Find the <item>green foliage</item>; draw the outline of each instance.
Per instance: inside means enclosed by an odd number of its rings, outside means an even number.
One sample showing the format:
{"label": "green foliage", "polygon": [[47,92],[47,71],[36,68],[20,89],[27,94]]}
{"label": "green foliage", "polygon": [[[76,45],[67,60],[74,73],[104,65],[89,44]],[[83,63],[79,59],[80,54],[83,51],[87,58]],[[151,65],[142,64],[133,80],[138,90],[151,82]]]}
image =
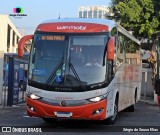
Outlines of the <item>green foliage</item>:
{"label": "green foliage", "polygon": [[116,15],[112,18],[114,19],[119,22],[120,22],[120,24],[128,30],[130,30],[134,32],[134,36],[138,38],[148,38],[153,39],[155,35],[153,34],[158,31],[159,31],[160,25],[160,1],[158,0],[112,0],[111,6],[112,12]]}

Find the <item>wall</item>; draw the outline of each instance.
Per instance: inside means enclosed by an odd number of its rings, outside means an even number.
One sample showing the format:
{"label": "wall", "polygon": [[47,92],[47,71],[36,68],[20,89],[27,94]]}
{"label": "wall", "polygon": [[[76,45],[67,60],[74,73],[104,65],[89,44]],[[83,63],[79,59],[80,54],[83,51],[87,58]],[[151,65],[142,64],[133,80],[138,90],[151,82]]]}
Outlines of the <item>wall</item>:
{"label": "wall", "polygon": [[3,65],[4,55],[3,51],[0,51],[0,107],[2,104],[2,96],[3,82]]}
{"label": "wall", "polygon": [[[148,69],[148,72],[147,70],[143,70],[142,68],[142,88],[141,86],[142,89],[141,94],[143,97],[145,92],[146,92],[146,96],[152,98],[150,99],[154,99],[154,90],[152,84],[152,79],[151,81],[152,75],[151,69]],[[145,72],[147,72],[147,83],[145,83]]]}
{"label": "wall", "polygon": [[[6,53],[8,52],[11,53],[16,53],[16,49],[18,44],[17,41],[18,40],[23,36],[18,32],[18,31],[16,27],[11,21],[8,16],[9,15],[1,15],[0,13],[0,50],[3,50],[5,54]],[[8,26],[10,26],[10,34],[8,38],[8,35]],[[7,52],[7,38],[9,39],[8,45],[9,47]],[[13,34],[14,32],[14,36]],[[14,40],[14,44],[13,42]]]}
{"label": "wall", "polygon": [[4,50],[2,51],[7,52],[7,32],[8,20],[8,16],[4,15],[0,15],[0,50]]}

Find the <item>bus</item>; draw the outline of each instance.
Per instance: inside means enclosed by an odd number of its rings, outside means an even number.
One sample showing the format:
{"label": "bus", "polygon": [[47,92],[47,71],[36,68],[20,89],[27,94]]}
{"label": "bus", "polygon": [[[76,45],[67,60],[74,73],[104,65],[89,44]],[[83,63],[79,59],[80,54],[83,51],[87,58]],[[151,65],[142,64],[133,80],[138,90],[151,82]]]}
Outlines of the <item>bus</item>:
{"label": "bus", "polygon": [[18,55],[22,58],[24,50],[24,45],[26,41],[32,39],[32,44],[30,56],[27,92],[26,103],[27,112],[29,116],[42,118],[46,122],[54,121],[65,118],[68,119],[102,120],[113,124],[116,120],[118,113],[119,112],[125,109],[129,111],[134,112],[135,104],[140,98],[141,88],[141,63],[140,42],[131,34],[118,24],[111,20],[103,19],[75,18],[65,18],[63,19],[57,19],[46,21],[38,25],[35,31],[34,35],[27,35],[22,38],[21,39],[18,45]]}

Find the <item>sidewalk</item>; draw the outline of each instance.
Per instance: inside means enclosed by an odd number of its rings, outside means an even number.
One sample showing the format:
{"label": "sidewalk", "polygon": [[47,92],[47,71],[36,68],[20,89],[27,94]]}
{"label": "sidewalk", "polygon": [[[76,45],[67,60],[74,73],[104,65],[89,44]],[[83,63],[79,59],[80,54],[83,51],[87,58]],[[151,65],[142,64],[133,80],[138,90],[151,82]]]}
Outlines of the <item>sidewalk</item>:
{"label": "sidewalk", "polygon": [[150,97],[146,97],[146,99],[143,97],[145,96],[141,96],[140,102],[145,102],[143,103],[149,104],[154,106],[158,106],[158,103],[154,101],[154,99]]}
{"label": "sidewalk", "polygon": [[11,108],[11,106],[6,106],[0,105],[0,109],[4,109],[13,108],[23,108],[24,107],[25,109],[26,103],[19,103],[21,104],[14,105],[13,104]]}

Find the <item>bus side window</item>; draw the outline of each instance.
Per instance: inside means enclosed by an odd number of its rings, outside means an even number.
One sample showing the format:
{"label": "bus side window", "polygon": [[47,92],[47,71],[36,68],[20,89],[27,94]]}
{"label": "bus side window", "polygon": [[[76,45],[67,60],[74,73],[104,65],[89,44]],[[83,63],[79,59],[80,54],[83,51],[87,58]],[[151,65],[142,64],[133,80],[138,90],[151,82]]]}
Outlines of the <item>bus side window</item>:
{"label": "bus side window", "polygon": [[111,31],[111,36],[114,37],[117,35],[117,28],[115,26]]}
{"label": "bus side window", "polygon": [[137,44],[127,37],[125,37],[125,42],[124,40],[125,44],[126,58],[126,63],[130,64],[139,65],[140,63],[140,59],[139,58],[140,54],[139,49],[139,45]]}
{"label": "bus side window", "polygon": [[125,47],[124,40],[124,36],[123,35],[119,33],[117,39],[118,37],[118,42],[116,47],[117,47],[116,52],[117,56],[116,54],[116,67],[118,67],[123,63],[126,61]]}

